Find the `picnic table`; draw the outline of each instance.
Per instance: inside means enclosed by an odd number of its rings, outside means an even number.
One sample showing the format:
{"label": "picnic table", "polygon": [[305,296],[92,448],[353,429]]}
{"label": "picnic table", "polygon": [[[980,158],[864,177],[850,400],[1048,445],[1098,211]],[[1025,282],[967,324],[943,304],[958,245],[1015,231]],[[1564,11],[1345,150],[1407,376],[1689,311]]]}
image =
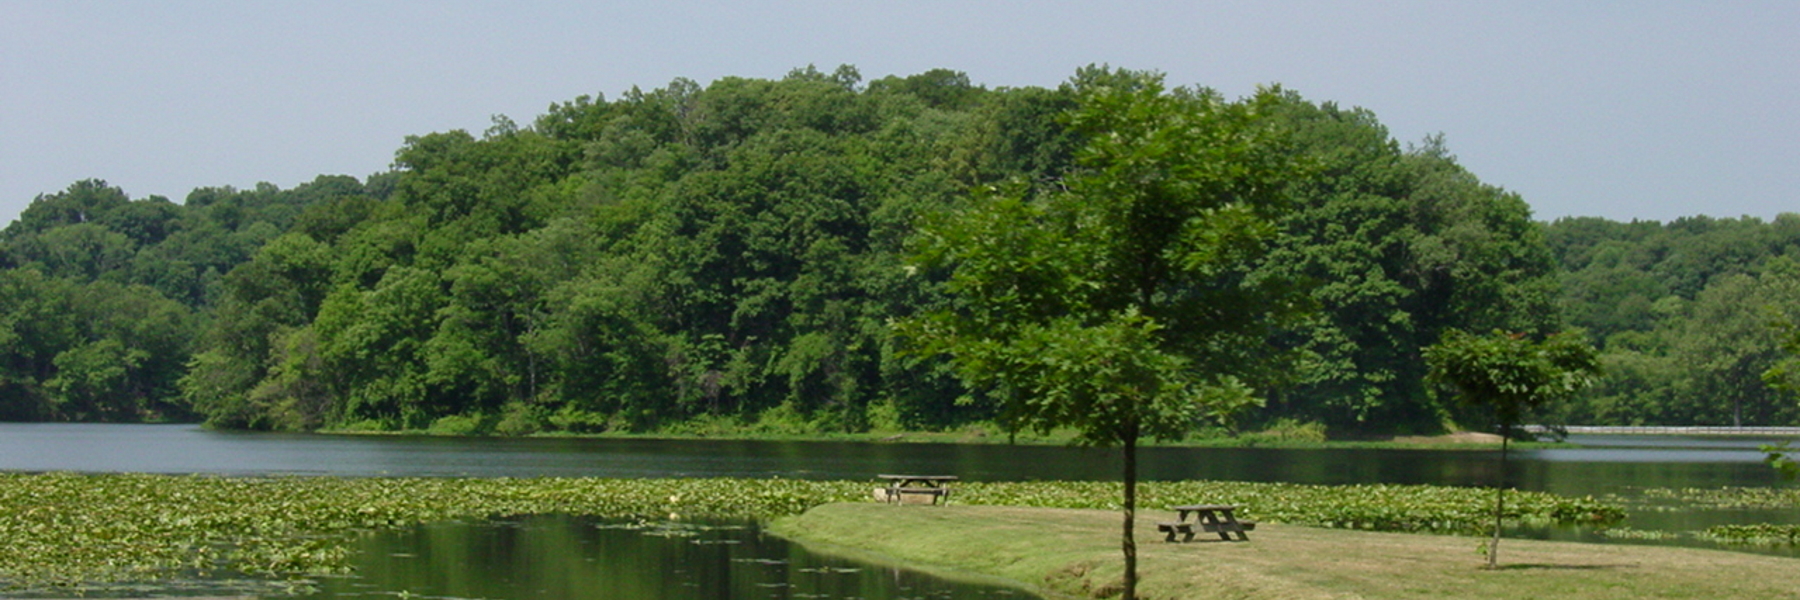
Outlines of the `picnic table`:
{"label": "picnic table", "polygon": [[947,484],[957,480],[956,476],[936,475],[878,474],[877,478],[887,481],[885,487],[877,488],[875,492],[877,499],[888,503],[909,504],[936,504],[945,501],[951,491]]}
{"label": "picnic table", "polygon": [[[1177,533],[1184,534],[1183,542],[1192,541],[1196,530],[1217,534],[1223,541],[1231,541],[1234,534],[1237,541],[1248,541],[1246,531],[1254,530],[1256,524],[1251,521],[1240,521],[1233,515],[1237,506],[1214,504],[1176,506],[1171,507],[1178,512],[1178,521],[1158,523],[1158,530],[1167,534],[1165,541],[1174,542]],[[1191,521],[1187,519],[1190,514],[1196,517]]]}

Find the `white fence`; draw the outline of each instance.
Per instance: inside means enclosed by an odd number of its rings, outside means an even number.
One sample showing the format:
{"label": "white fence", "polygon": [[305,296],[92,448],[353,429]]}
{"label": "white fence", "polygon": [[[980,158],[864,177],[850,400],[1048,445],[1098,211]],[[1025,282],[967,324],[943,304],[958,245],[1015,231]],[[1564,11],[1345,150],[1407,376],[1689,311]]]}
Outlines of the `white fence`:
{"label": "white fence", "polygon": [[[1756,436],[1800,436],[1800,427],[1775,427],[1753,426],[1740,427],[1724,426],[1567,426],[1563,428],[1570,434],[1624,434],[1647,435],[1733,435]],[[1542,433],[1548,431],[1548,427],[1540,425],[1527,425],[1526,429],[1534,433]]]}

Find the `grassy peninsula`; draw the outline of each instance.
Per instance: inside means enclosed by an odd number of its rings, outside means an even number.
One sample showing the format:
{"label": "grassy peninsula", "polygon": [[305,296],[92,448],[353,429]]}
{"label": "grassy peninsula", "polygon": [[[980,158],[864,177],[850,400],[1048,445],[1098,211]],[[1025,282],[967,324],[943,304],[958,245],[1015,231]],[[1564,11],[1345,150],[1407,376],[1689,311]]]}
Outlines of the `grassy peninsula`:
{"label": "grassy peninsula", "polygon": [[[1248,543],[1201,542],[1172,545],[1159,541],[1154,522],[1167,516],[1148,510],[1138,521],[1141,597],[1164,599],[1256,598],[1261,599],[1324,599],[1347,598],[1422,599],[1470,598],[1491,599],[1567,598],[1636,600],[1642,598],[1800,598],[1791,574],[1800,568],[1800,560],[1702,549],[1506,540],[1499,570],[1484,570],[1476,538],[1377,532],[1272,524],[1260,524]],[[850,553],[947,575],[970,574],[1007,580],[1051,598],[1101,598],[1116,592],[1120,573],[1116,511],[996,506],[905,507],[858,503],[825,505],[775,522],[775,531],[821,549]]]}

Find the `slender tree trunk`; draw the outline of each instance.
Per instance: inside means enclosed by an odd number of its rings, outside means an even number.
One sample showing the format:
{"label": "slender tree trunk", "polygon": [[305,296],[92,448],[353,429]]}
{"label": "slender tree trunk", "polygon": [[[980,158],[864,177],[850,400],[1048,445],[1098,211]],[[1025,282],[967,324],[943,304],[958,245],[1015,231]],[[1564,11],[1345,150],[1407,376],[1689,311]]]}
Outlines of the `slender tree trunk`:
{"label": "slender tree trunk", "polygon": [[1502,425],[1502,455],[1500,464],[1499,483],[1496,488],[1496,498],[1493,536],[1488,548],[1488,569],[1497,569],[1497,563],[1498,545],[1501,538],[1504,497],[1507,481],[1507,470],[1508,446],[1510,438],[1510,426]]}
{"label": "slender tree trunk", "polygon": [[1133,425],[1123,440],[1124,468],[1124,518],[1122,534],[1122,548],[1124,559],[1123,600],[1135,600],[1137,580],[1137,554],[1134,534],[1136,499],[1137,469],[1137,430]]}

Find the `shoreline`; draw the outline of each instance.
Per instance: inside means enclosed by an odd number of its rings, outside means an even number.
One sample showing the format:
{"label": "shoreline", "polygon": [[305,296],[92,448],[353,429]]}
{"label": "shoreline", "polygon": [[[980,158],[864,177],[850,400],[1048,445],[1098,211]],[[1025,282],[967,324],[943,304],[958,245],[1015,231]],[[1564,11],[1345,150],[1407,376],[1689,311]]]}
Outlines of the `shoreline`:
{"label": "shoreline", "polygon": [[[887,432],[808,434],[800,435],[747,434],[713,435],[658,432],[646,433],[543,433],[519,436],[454,434],[421,430],[383,431],[356,430],[319,430],[311,434],[334,436],[372,436],[460,438],[638,440],[762,442],[933,444],[1048,446],[1071,445],[1074,435],[1021,435],[1013,440],[980,432]],[[1280,449],[1346,449],[1351,448],[1457,450],[1497,450],[1501,444],[1500,435],[1474,432],[1460,432],[1431,436],[1390,436],[1366,439],[1295,440],[1260,437],[1254,435],[1145,442],[1139,445],[1144,448],[1257,448]],[[1513,440],[1510,446],[1515,449],[1578,448],[1579,444],[1549,441],[1527,441]]]}

